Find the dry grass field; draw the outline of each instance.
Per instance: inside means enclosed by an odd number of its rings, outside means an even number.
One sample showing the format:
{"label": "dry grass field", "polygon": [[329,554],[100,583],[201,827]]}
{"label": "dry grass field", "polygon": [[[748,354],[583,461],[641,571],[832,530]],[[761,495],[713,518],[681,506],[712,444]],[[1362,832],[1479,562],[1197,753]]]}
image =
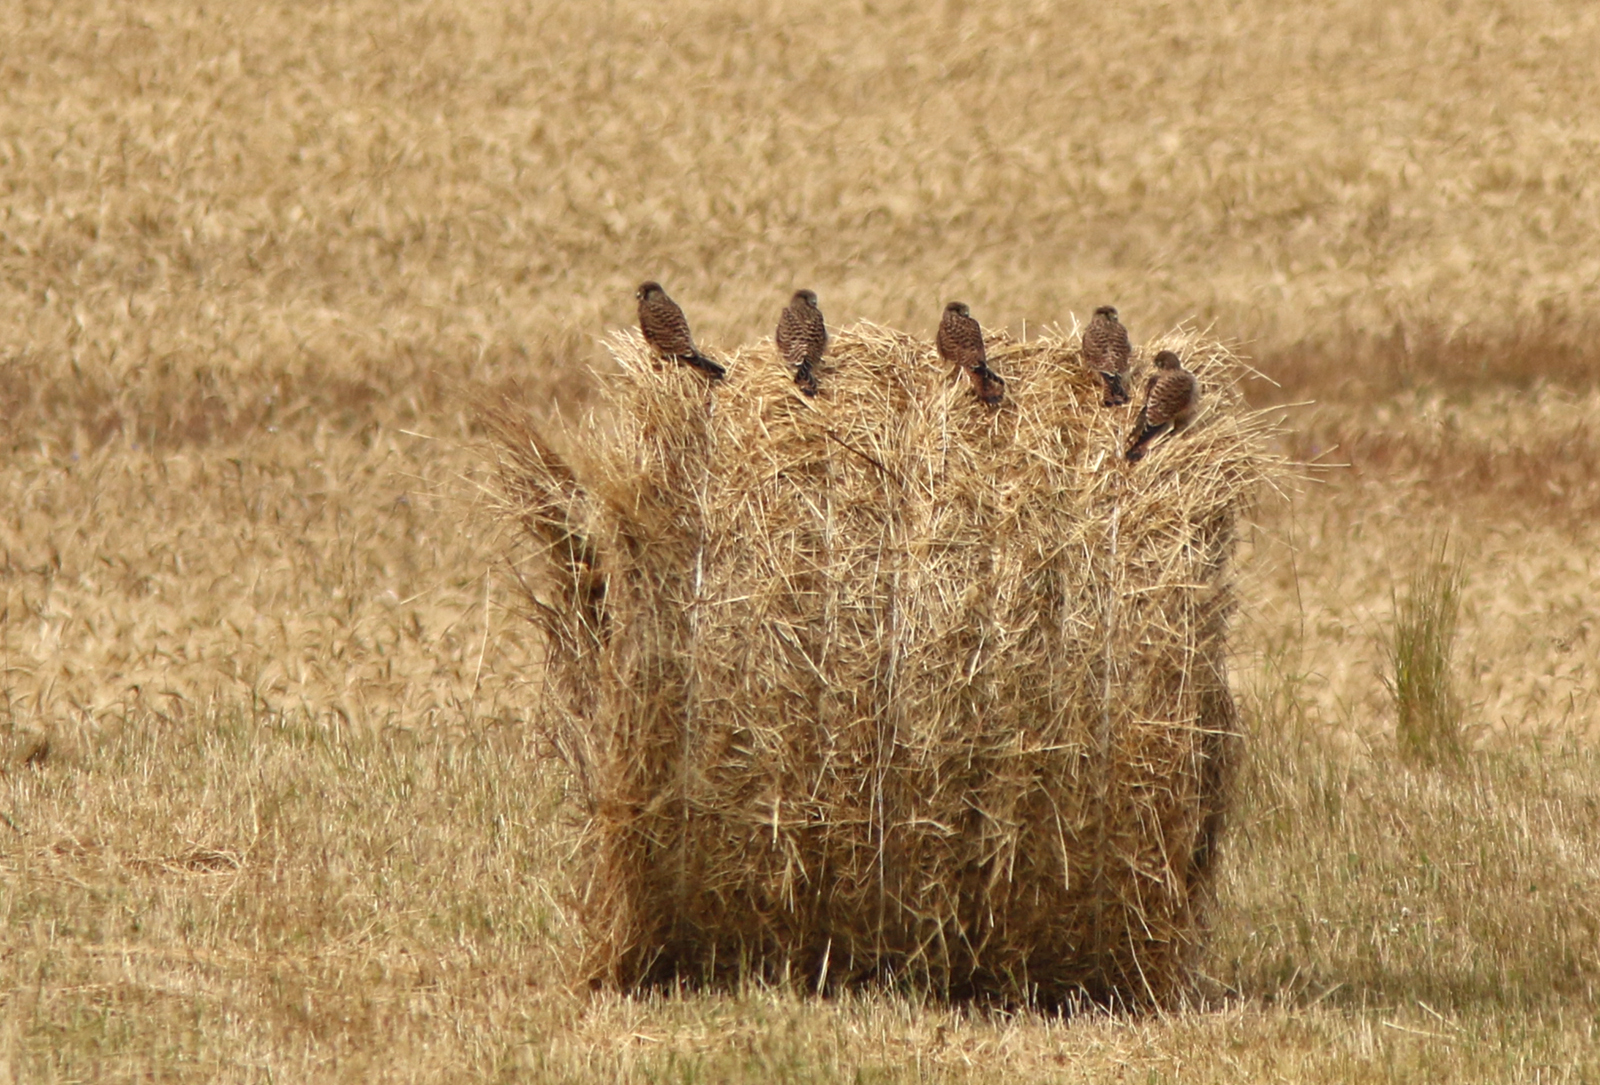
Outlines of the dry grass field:
{"label": "dry grass field", "polygon": [[[1600,311],[1599,8],[1574,0],[1042,3],[810,5],[801,0],[273,5],[17,0],[0,21],[0,1075],[19,1081],[218,1080],[1574,1082],[1600,1080],[1600,750],[1592,743],[1600,701],[1600,443],[1595,311]],[[1138,342],[1185,322],[1239,341],[1264,374],[1257,402],[1290,404],[1288,453],[1319,465],[1290,494],[1265,496],[1253,530],[1234,678],[1250,725],[1250,757],[1226,854],[1203,995],[1189,1011],[1139,1018],[965,1012],[883,992],[820,1002],[778,990],[634,1000],[569,990],[561,966],[572,938],[561,784],[526,728],[539,653],[506,585],[501,540],[481,506],[486,464],[477,403],[507,395],[544,418],[589,408],[604,332],[632,321],[634,284],[665,282],[713,352],[768,334],[791,289],[812,286],[833,323],[872,320],[929,336],[945,299],[1018,336],[1115,302]],[[1383,667],[1397,594],[1443,539],[1465,576],[1455,672],[1470,753],[1434,767],[1401,757]]]}

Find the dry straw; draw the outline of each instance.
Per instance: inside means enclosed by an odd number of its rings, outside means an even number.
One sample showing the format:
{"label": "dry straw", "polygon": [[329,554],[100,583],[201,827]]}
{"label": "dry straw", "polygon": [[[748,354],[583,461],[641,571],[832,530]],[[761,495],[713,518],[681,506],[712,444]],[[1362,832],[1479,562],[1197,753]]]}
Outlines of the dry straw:
{"label": "dry straw", "polygon": [[1247,370],[1223,345],[1183,332],[1143,346],[1134,377],[1158,348],[1176,349],[1204,383],[1205,407],[1194,425],[1133,466],[1121,459],[1133,412],[1102,408],[1103,384],[1080,365],[1076,333],[1021,342],[990,336],[990,363],[1008,380],[1005,405],[990,412],[940,363],[928,342],[865,324],[838,333],[815,401],[799,395],[768,342],[734,353],[728,381],[711,389],[697,373],[657,366],[636,334],[616,334],[610,344],[622,373],[608,384],[612,410],[573,435],[569,466],[517,411],[493,411],[502,498],[523,554],[525,601],[548,646],[540,720],[571,770],[584,815],[586,975],[630,988],[662,982],[721,983],[754,976],[826,989],[866,981],[908,982],[938,995],[1052,1003],[1083,997],[1135,1005],[1167,1002],[1188,985],[1238,744],[1225,650],[1236,520],[1277,462],[1265,452],[1273,422],[1245,408],[1237,384]]}

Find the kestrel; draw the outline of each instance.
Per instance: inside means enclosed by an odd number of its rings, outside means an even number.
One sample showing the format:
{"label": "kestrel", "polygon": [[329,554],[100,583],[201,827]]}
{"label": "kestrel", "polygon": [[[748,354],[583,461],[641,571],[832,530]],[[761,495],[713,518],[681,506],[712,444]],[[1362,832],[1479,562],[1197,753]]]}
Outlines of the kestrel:
{"label": "kestrel", "polygon": [[946,306],[936,337],[936,346],[941,359],[958,366],[966,372],[980,401],[990,406],[997,406],[1003,398],[1005,382],[987,366],[982,332],[979,323],[971,317],[969,307],[962,302],[951,302]]}
{"label": "kestrel", "polygon": [[1154,357],[1155,370],[1148,379],[1145,398],[1126,455],[1128,462],[1136,462],[1144,456],[1148,444],[1164,433],[1181,429],[1191,420],[1199,404],[1200,390],[1198,379],[1183,367],[1178,354],[1164,349]]}
{"label": "kestrel", "polygon": [[829,339],[824,319],[818,307],[817,296],[812,290],[797,290],[779,317],[775,338],[777,347],[786,364],[792,369],[795,383],[806,396],[815,396],[818,392],[817,376]]}
{"label": "kestrel", "polygon": [[640,328],[648,344],[663,357],[702,371],[713,381],[722,380],[726,373],[724,367],[702,354],[694,345],[687,321],[681,309],[665,292],[658,282],[646,281],[636,291]]}
{"label": "kestrel", "polygon": [[1107,304],[1096,309],[1092,318],[1082,335],[1082,355],[1085,365],[1099,373],[1108,391],[1103,405],[1109,407],[1125,405],[1130,401],[1125,385],[1132,350],[1127,330],[1119,321],[1117,310]]}

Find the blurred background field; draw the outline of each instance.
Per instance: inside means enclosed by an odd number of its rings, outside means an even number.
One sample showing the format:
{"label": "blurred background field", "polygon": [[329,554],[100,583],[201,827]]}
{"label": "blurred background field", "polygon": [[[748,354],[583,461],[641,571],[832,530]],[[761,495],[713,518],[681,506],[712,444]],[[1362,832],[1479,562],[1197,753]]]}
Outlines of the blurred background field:
{"label": "blurred background field", "polygon": [[[917,1080],[1063,1079],[1586,1080],[1596,1069],[1594,986],[1600,971],[1600,771],[1590,744],[1600,691],[1596,350],[1600,11],[1580,2],[983,4],[683,3],[214,5],[18,2],[0,14],[0,621],[0,915],[0,1065],[19,1081],[188,1075],[204,1079]],[[505,394],[543,418],[589,409],[604,331],[632,322],[633,286],[660,278],[714,352],[768,334],[791,289],[811,286],[832,323],[872,320],[930,336],[946,299],[1017,335],[1116,303],[1138,343],[1185,322],[1237,341],[1262,372],[1256,402],[1290,404],[1288,454],[1323,466],[1258,513],[1235,671],[1255,751],[1227,855],[1206,1011],[1149,1021],[972,1017],[887,996],[814,1005],[776,992],[638,1003],[565,992],[561,788],[525,734],[538,646],[511,613],[494,530],[477,509],[484,465],[474,403]],[[1456,671],[1473,752],[1464,766],[1427,770],[1399,758],[1382,664],[1395,593],[1446,536],[1465,573]]]}

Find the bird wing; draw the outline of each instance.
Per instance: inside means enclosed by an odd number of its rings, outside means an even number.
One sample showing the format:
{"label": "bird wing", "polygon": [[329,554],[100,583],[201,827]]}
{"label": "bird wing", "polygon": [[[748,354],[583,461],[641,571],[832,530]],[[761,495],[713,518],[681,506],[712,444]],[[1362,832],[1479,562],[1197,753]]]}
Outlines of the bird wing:
{"label": "bird wing", "polygon": [[804,359],[803,352],[796,350],[799,336],[799,322],[792,306],[787,306],[782,312],[776,329],[775,340],[778,351],[788,365],[798,367]]}
{"label": "bird wing", "polygon": [[1149,425],[1158,426],[1170,424],[1191,409],[1195,397],[1196,383],[1192,374],[1182,370],[1175,370],[1161,374],[1150,389],[1145,410]]}
{"label": "bird wing", "polygon": [[1124,371],[1131,356],[1131,346],[1126,331],[1121,325],[1096,315],[1091,321],[1082,338],[1082,356],[1086,365],[1102,373]]}
{"label": "bird wing", "polygon": [[780,353],[788,365],[797,368],[804,364],[816,365],[820,362],[826,343],[825,326],[817,313],[808,306],[803,309],[791,304],[781,313],[775,340]]}
{"label": "bird wing", "polygon": [[951,312],[941,322],[937,343],[942,358],[971,370],[986,363],[986,357],[981,327],[976,320]]}
{"label": "bird wing", "polygon": [[1118,372],[1126,371],[1132,355],[1131,343],[1125,327],[1118,323],[1113,326],[1108,353],[1112,369]]}
{"label": "bird wing", "polygon": [[1085,363],[1092,369],[1099,371],[1105,371],[1104,359],[1106,354],[1105,333],[1102,317],[1096,316],[1091,321],[1082,338],[1082,356]]}
{"label": "bird wing", "polygon": [[641,305],[640,320],[642,329],[648,341],[664,354],[681,358],[697,354],[686,318],[680,307],[670,299],[662,297],[651,303]]}

